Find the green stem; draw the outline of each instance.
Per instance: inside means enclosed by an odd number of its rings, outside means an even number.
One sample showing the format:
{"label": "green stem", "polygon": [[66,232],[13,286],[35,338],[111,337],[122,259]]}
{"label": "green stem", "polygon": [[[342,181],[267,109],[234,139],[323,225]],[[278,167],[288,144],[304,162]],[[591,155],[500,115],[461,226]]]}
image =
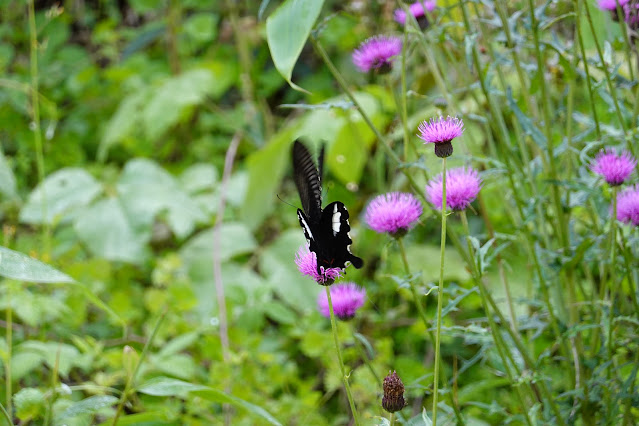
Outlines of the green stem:
{"label": "green stem", "polygon": [[437,415],[439,375],[439,371],[441,359],[440,348],[441,342],[440,338],[441,334],[443,298],[444,265],[445,257],[446,229],[447,204],[446,197],[446,157],[442,158],[442,198],[441,221],[440,254],[440,273],[438,289],[437,306],[436,338],[435,345],[434,377],[433,404],[433,414],[432,425],[436,426],[437,419]]}
{"label": "green stem", "polygon": [[[38,91],[39,93],[38,60],[38,50],[37,31],[35,19],[34,0],[28,0],[28,13],[30,40],[30,64],[32,121],[36,159],[36,164],[39,182],[43,183],[45,174],[43,144],[42,140]],[[48,262],[51,251],[51,230],[47,215],[47,202],[46,195],[43,189],[42,198],[42,205],[43,225],[42,234],[44,250],[43,257]]]}
{"label": "green stem", "polygon": [[11,417],[8,412],[2,404],[0,404],[0,413],[1,411],[7,421],[7,425],[9,426],[13,424]]}
{"label": "green stem", "polygon": [[[11,373],[12,351],[12,331],[13,327],[12,320],[12,296],[11,298],[12,289],[12,285],[7,285],[7,294],[6,325],[6,334],[7,356],[4,368],[5,374],[6,409],[10,414],[12,411],[12,377]],[[12,424],[11,420],[8,424]]]}
{"label": "green stem", "polygon": [[390,426],[394,426],[395,424],[395,418],[394,413],[390,413],[389,420],[389,424]]}
{"label": "green stem", "polygon": [[609,310],[608,327],[607,350],[609,363],[607,369],[607,376],[609,380],[611,376],[612,352],[613,324],[613,317],[615,297],[616,279],[616,237],[617,207],[617,193],[618,187],[614,186],[612,189],[612,211],[611,220],[610,243],[610,263],[608,285],[609,301],[610,305]]}
{"label": "green stem", "polygon": [[[422,304],[420,300],[419,294],[413,280],[408,277],[408,280],[414,300],[416,306],[421,319],[425,326],[427,331],[431,327],[427,318],[426,313]],[[400,254],[402,259],[406,274],[409,275],[410,273],[410,268],[407,259],[405,251],[405,247],[403,243],[403,239],[401,237],[396,239],[400,250]]]}
{"label": "green stem", "polygon": [[159,329],[165,318],[168,310],[165,308],[159,318],[154,328],[141,353],[137,364],[132,374],[128,378],[123,392],[122,393],[115,415],[111,424],[115,426],[123,409],[131,388],[134,383],[140,368]]}
{"label": "green stem", "polygon": [[338,359],[343,382],[346,390],[348,399],[355,424],[360,426],[360,422],[354,402],[348,381],[348,377],[345,372],[345,369],[341,353],[339,341],[338,339],[337,328],[330,291],[330,286],[325,286],[329,306],[332,330],[333,334],[336,351]]}

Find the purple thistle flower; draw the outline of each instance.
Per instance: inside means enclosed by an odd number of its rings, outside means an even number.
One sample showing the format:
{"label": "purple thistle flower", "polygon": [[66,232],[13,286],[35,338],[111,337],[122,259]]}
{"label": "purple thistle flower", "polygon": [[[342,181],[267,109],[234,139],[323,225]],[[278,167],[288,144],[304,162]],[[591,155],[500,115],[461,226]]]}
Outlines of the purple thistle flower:
{"label": "purple thistle flower", "polygon": [[315,280],[318,284],[331,286],[337,278],[342,277],[342,269],[338,268],[331,268],[325,269],[321,266],[322,274],[317,273],[317,261],[316,254],[310,251],[308,245],[306,244],[300,247],[295,257],[295,262],[299,270],[302,274],[310,277]]}
{"label": "purple thistle flower", "polygon": [[[639,2],[635,0],[636,1],[625,1],[623,5],[623,11],[624,19],[627,25],[633,30],[637,30],[639,26]],[[619,4],[622,4],[621,0]]]}
{"label": "purple thistle flower", "polygon": [[428,121],[424,121],[419,125],[418,129],[420,133],[418,137],[422,139],[426,143],[435,143],[435,153],[438,157],[443,158],[450,156],[453,151],[451,140],[462,135],[464,130],[462,120],[456,117],[450,117],[444,118],[441,116],[437,118],[432,118]]}
{"label": "purple thistle flower", "polygon": [[372,69],[376,69],[381,73],[386,73],[390,71],[392,67],[392,60],[401,53],[402,47],[402,40],[397,37],[379,35],[371,37],[366,40],[353,52],[352,57],[353,62],[361,72],[367,72]]}
{"label": "purple thistle flower", "polygon": [[[418,1],[409,5],[409,11],[415,18],[422,28],[428,25],[428,22],[425,15],[424,6],[425,5],[427,11],[431,12],[435,9],[436,5],[435,1]],[[406,19],[406,12],[400,8],[395,10],[394,15],[395,21],[402,25],[405,25]],[[423,24],[422,19],[426,21]]]}
{"label": "purple thistle flower", "polygon": [[365,219],[369,227],[379,233],[387,232],[395,237],[403,236],[415,223],[419,218],[422,213],[422,205],[413,194],[409,193],[392,192],[380,195],[374,198],[369,204],[365,213]]}
{"label": "purple thistle flower", "polygon": [[630,0],[598,0],[598,7],[603,10],[607,10],[612,11],[616,10],[617,5],[617,1],[620,6],[624,6]]}
{"label": "purple thistle flower", "polygon": [[632,172],[637,164],[637,162],[629,152],[625,151],[618,155],[613,151],[605,151],[603,150],[599,152],[591,166],[591,170],[595,173],[601,175],[609,185],[614,186],[621,185],[628,177]]}
{"label": "purple thistle flower", "polygon": [[[348,320],[353,318],[360,307],[364,304],[366,296],[366,290],[353,283],[343,283],[330,287],[331,298],[335,315],[342,320]],[[320,313],[326,318],[330,318],[330,311],[328,303],[328,299],[325,291],[321,291],[318,295],[318,305]]]}
{"label": "purple thistle flower", "polygon": [[617,219],[622,222],[627,223],[631,223],[636,226],[639,226],[639,183],[627,188],[620,193],[617,198]]}
{"label": "purple thistle flower", "polygon": [[[460,167],[448,170],[446,173],[446,201],[447,209],[461,211],[468,207],[472,201],[474,201],[480,190],[482,183],[477,171],[471,168]],[[442,206],[442,174],[440,173],[437,177],[433,178],[426,186],[427,199],[437,208],[441,210]]]}

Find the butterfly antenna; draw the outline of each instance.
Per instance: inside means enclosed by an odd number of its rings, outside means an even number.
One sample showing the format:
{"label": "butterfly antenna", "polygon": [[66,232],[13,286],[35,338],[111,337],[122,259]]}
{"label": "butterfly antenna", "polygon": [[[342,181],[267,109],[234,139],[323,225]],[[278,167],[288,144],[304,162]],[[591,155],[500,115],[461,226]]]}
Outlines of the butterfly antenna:
{"label": "butterfly antenna", "polygon": [[299,207],[291,204],[284,200],[278,195],[280,194],[276,194],[277,198],[282,202],[292,207],[299,209]]}

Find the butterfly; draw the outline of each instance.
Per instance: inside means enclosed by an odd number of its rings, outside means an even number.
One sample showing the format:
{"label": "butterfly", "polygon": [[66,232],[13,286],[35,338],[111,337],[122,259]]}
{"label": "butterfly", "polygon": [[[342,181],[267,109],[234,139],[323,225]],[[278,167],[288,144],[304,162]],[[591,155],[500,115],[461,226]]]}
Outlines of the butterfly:
{"label": "butterfly", "polygon": [[317,258],[317,270],[319,274],[323,274],[322,269],[335,268],[344,269],[349,261],[357,269],[363,267],[363,260],[351,253],[350,248],[352,241],[349,234],[350,229],[349,214],[344,204],[339,201],[332,202],[322,209],[322,193],[321,182],[323,171],[324,146],[321,147],[317,168],[308,149],[300,141],[294,141],[292,154],[294,173],[294,178],[300,197],[303,209],[297,209],[298,219],[308,243],[310,251],[315,253]]}

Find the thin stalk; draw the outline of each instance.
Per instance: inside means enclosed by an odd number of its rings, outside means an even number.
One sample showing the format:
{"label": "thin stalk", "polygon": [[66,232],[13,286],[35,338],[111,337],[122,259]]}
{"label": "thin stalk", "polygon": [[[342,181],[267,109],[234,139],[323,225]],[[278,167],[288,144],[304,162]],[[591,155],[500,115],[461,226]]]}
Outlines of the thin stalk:
{"label": "thin stalk", "polygon": [[615,263],[616,253],[616,233],[617,211],[617,193],[618,187],[614,186],[612,189],[612,211],[611,220],[610,243],[610,263],[608,283],[608,290],[610,305],[609,309],[607,349],[609,363],[607,369],[607,378],[610,379],[611,375],[612,353],[613,323],[613,316],[614,310],[616,279],[616,267]]}
{"label": "thin stalk", "polygon": [[[376,383],[383,384],[383,379],[378,376],[373,367],[370,361],[371,361],[367,354],[365,349],[362,344],[358,339],[354,337],[355,346],[360,354],[360,356],[368,368],[375,379]],[[354,334],[354,329],[353,332]]]}
{"label": "thin stalk", "polygon": [[159,329],[165,318],[167,313],[167,309],[164,309],[157,322],[139,357],[138,362],[132,374],[128,378],[123,392],[122,392],[116,412],[112,422],[112,426],[116,425],[125,403],[141,366]]}
{"label": "thin stalk", "polygon": [[329,306],[333,336],[341,373],[343,382],[346,390],[348,399],[355,424],[360,426],[360,422],[348,381],[348,377],[345,372],[345,369],[341,353],[339,341],[338,339],[337,328],[330,291],[330,286],[325,286]]}
{"label": "thin stalk", "polygon": [[623,234],[623,228],[619,228],[620,240],[620,244],[622,249],[622,253],[624,257],[624,263],[626,268],[629,287],[632,305],[634,309],[635,314],[639,319],[639,304],[637,298],[639,291],[635,277],[634,271],[631,266],[632,262],[632,255],[627,248],[624,232]]}
{"label": "thin stalk", "polygon": [[[6,325],[5,336],[7,348],[7,354],[6,363],[4,367],[5,375],[6,408],[9,413],[12,413],[12,377],[11,373],[12,345],[12,332],[13,328],[12,317],[12,296],[11,298],[12,289],[12,285],[7,285],[7,306],[5,316],[6,314]],[[12,424],[11,420],[8,424]]]}
{"label": "thin stalk", "polygon": [[395,424],[395,418],[394,413],[390,413],[389,420],[389,424],[390,426],[394,426]]}
{"label": "thin stalk", "polygon": [[581,9],[579,0],[574,0],[575,2],[576,15],[575,22],[575,32],[577,40],[577,44],[579,47],[586,76],[586,84],[592,116],[595,126],[596,138],[601,139],[601,131],[596,107],[597,103],[594,94],[590,77],[589,66],[583,41],[581,31]]}
{"label": "thin stalk", "polygon": [[440,273],[438,289],[437,304],[437,313],[436,332],[435,351],[434,372],[433,408],[432,410],[433,414],[432,425],[436,426],[437,418],[438,403],[439,371],[441,359],[440,350],[441,340],[440,340],[442,320],[443,294],[444,269],[445,253],[447,204],[446,197],[446,157],[442,158],[442,198],[441,221],[440,254]]}
{"label": "thin stalk", "polygon": [[0,404],[0,410],[7,421],[7,425],[9,425],[9,426],[13,424],[11,417],[8,412],[2,404]]}
{"label": "thin stalk", "polygon": [[[605,62],[603,53],[599,41],[596,30],[593,23],[590,11],[590,7],[588,1],[584,1],[584,5],[586,13],[586,18],[588,22],[596,49],[597,51],[598,57],[603,69],[608,87],[615,109],[616,114],[625,137],[627,149],[636,157],[635,151],[631,140],[628,136],[628,130],[623,115],[621,111],[616,93],[616,90],[611,77],[610,72]],[[639,172],[639,163],[636,168]]]}
{"label": "thin stalk", "polygon": [[[45,171],[43,147],[41,129],[39,102],[38,50],[37,31],[35,19],[34,0],[28,0],[28,13],[30,40],[30,67],[31,87],[32,129],[34,136],[34,142],[36,157],[36,164],[38,176],[38,180],[41,184],[44,180]],[[51,228],[47,216],[47,200],[46,195],[43,191],[42,198],[42,207],[43,223],[42,234],[44,250],[43,259],[48,262],[51,251]]]}
{"label": "thin stalk", "polygon": [[410,133],[407,122],[407,101],[406,66],[407,42],[408,41],[407,26],[404,24],[403,39],[403,46],[402,48],[400,77],[401,81],[401,93],[400,97],[401,109],[401,117],[403,129],[404,142],[404,161],[408,162],[408,149],[410,142]]}

